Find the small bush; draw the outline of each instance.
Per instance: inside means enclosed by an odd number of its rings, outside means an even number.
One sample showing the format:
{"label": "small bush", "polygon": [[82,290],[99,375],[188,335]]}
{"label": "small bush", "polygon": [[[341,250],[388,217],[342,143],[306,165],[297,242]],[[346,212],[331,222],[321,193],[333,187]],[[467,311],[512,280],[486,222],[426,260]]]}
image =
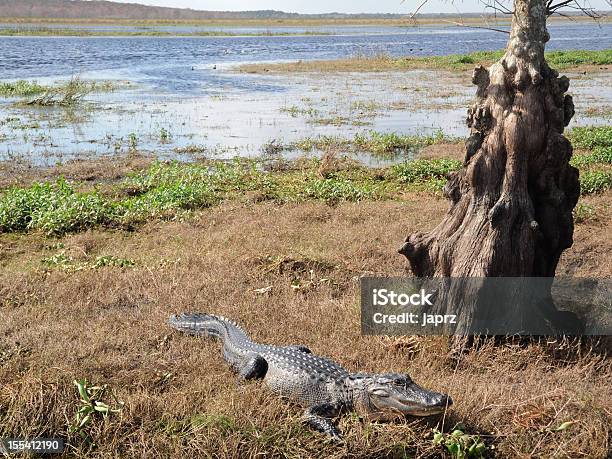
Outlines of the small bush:
{"label": "small bush", "polygon": [[4,232],[34,230],[40,230],[48,234],[61,234],[66,232],[80,230],[106,221],[111,218],[112,208],[97,192],[87,193],[76,193],[72,187],[63,179],[59,179],[54,183],[39,183],[24,189],[17,188],[9,189],[0,199],[0,231]]}
{"label": "small bush", "polygon": [[578,168],[583,168],[595,164],[612,164],[612,147],[596,147],[593,151],[587,154],[574,155],[570,161],[571,165]]}
{"label": "small bush", "polygon": [[569,134],[569,137],[574,147],[587,149],[591,150],[597,147],[612,147],[612,126],[590,126],[586,127],[574,127]]}
{"label": "small bush", "polygon": [[446,138],[441,130],[432,135],[420,136],[403,135],[395,133],[380,133],[375,131],[371,131],[367,134],[356,134],[354,138],[353,142],[357,148],[377,154],[386,154],[395,152],[399,150],[407,151],[420,149],[427,146],[443,142]]}
{"label": "small bush", "polygon": [[596,51],[578,50],[556,51],[546,52],[546,59],[550,65],[563,67],[573,65],[608,65],[612,64],[612,52],[611,49]]}
{"label": "small bush", "polygon": [[219,199],[213,190],[205,182],[199,185],[180,183],[176,183],[168,185],[161,185],[141,195],[122,202],[118,205],[121,222],[130,223],[137,221],[141,221],[151,217],[157,217],[174,211],[208,207],[217,203]]}
{"label": "small bush", "polygon": [[305,197],[322,200],[328,203],[333,203],[343,201],[358,201],[374,197],[375,193],[372,187],[364,184],[357,184],[345,179],[339,178],[331,178],[327,179],[319,179],[308,182],[305,187],[303,193]]}
{"label": "small bush", "polygon": [[597,215],[595,210],[593,206],[586,204],[580,203],[576,205],[573,211],[574,221],[576,223],[583,223],[589,221],[593,221],[597,219]]}
{"label": "small bush", "polygon": [[612,171],[606,170],[587,170],[581,172],[580,179],[581,195],[603,192],[611,188],[612,188]]}
{"label": "small bush", "polygon": [[462,165],[461,161],[449,159],[434,159],[430,160],[422,159],[409,161],[393,166],[392,172],[399,181],[406,183],[416,183],[423,182],[434,179],[445,179],[450,172],[458,170]]}

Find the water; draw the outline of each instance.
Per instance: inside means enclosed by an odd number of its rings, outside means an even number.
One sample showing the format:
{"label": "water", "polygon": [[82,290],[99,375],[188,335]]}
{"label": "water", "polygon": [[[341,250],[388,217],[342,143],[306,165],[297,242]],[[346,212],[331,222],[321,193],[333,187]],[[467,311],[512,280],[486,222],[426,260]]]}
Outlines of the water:
{"label": "water", "polygon": [[[451,135],[465,135],[464,118],[466,105],[473,93],[468,75],[438,77],[430,72],[393,72],[382,74],[298,75],[277,76],[238,74],[231,69],[240,63],[327,59],[382,53],[419,56],[467,53],[478,50],[496,50],[504,47],[508,36],[493,31],[452,27],[426,27],[410,28],[374,26],[331,27],[304,28],[335,35],[231,37],[0,37],[0,80],[35,79],[42,83],[50,83],[77,75],[85,79],[130,81],[130,88],[108,94],[89,96],[87,104],[70,112],[60,109],[15,108],[10,100],[0,103],[0,159],[23,155],[37,164],[90,154],[99,155],[125,151],[131,133],[137,137],[139,148],[161,156],[182,157],[176,150],[195,145],[221,156],[258,155],[262,145],[274,138],[287,142],[308,136],[339,135],[347,137],[368,129],[415,134],[442,130]],[[547,49],[605,49],[611,42],[612,26],[587,23],[548,26],[552,37]],[[355,119],[354,104],[373,101],[380,106],[374,113],[367,113],[356,123],[329,124],[321,121],[343,118]],[[604,77],[593,94],[609,102],[610,88]],[[230,28],[233,33],[252,33],[256,28]],[[170,29],[181,33],[192,31],[189,26]],[[170,139],[162,141],[162,129],[170,133]],[[273,28],[270,32],[283,32],[287,28]],[[582,91],[589,96],[589,87]]]}
{"label": "water", "polygon": [[[150,83],[160,70],[174,75],[170,82],[162,75],[157,77],[156,85],[171,91],[186,89],[174,87],[175,82],[184,80],[188,82],[200,77],[205,68],[217,64],[289,60],[332,59],[362,54],[388,53],[394,55],[408,55],[423,56],[467,53],[479,50],[497,50],[503,48],[508,36],[498,32],[457,27],[378,28],[385,33],[373,33],[369,27],[352,27],[350,35],[226,37],[0,37],[2,64],[0,79],[68,76],[73,74],[112,70],[126,80],[142,74]],[[547,49],[606,49],[612,41],[612,25],[597,26],[589,23],[549,26],[551,39]],[[194,66],[201,70],[195,76],[190,70]]]}

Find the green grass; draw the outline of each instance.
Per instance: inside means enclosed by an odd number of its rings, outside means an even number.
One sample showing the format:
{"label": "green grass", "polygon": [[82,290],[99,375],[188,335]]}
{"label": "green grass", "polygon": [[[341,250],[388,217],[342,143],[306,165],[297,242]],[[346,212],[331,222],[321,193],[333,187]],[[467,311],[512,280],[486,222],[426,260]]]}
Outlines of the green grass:
{"label": "green grass", "polygon": [[393,173],[398,180],[403,183],[421,183],[428,182],[439,183],[443,186],[449,173],[460,169],[462,164],[460,160],[444,159],[417,159],[417,160],[405,162],[392,167]]}
{"label": "green grass", "polygon": [[580,180],[581,194],[590,194],[602,192],[612,188],[612,170],[588,170],[584,171],[581,171]]}
{"label": "green grass", "polygon": [[575,148],[587,150],[587,152],[575,154],[569,163],[580,169],[581,194],[589,194],[602,192],[612,188],[612,155],[612,126],[590,126],[588,127],[577,127],[572,129],[568,136]]}
{"label": "green grass", "polygon": [[[584,50],[551,51],[545,53],[545,58],[550,65],[555,68],[565,68],[582,65],[608,65],[612,64],[612,49],[598,51]],[[500,59],[503,55],[505,51],[500,50],[498,51],[479,51],[467,54],[456,54],[444,56],[437,56],[418,58],[405,58],[413,60],[421,61],[435,67],[442,68],[454,68],[466,66],[472,66],[479,63],[491,63]]]}
{"label": "green grass", "polygon": [[305,197],[324,201],[330,204],[342,201],[360,201],[366,199],[373,199],[377,197],[379,193],[374,184],[363,181],[358,182],[343,178],[329,178],[325,179],[318,179],[308,182],[304,188],[303,193]]}
{"label": "green grass", "polygon": [[42,85],[35,81],[22,80],[0,83],[0,97],[29,97],[43,94],[64,95],[70,93],[77,93],[108,92],[117,89],[118,85],[110,81],[95,81],[83,80],[77,77],[66,81],[58,82],[53,85]]}
{"label": "green grass", "polygon": [[592,165],[597,164],[612,164],[612,146],[608,147],[598,146],[591,151],[587,153],[583,154],[575,154],[571,159],[569,163],[575,167],[582,168]]}
{"label": "green grass", "polygon": [[570,140],[575,148],[592,149],[599,147],[612,147],[612,126],[590,126],[586,127],[575,127],[570,131],[568,136]]}
{"label": "green grass", "polygon": [[47,86],[43,86],[34,81],[18,80],[20,81],[0,83],[0,96],[7,97],[25,97],[40,94],[45,92],[49,89]]}
{"label": "green grass", "polygon": [[31,231],[41,231],[48,235],[59,235],[101,225],[116,227],[129,227],[152,218],[175,218],[191,210],[209,207],[228,199],[243,199],[246,192],[255,192],[260,200],[272,200],[280,202],[297,202],[312,199],[321,200],[331,204],[341,201],[381,198],[389,184],[375,181],[370,173],[363,169],[347,170],[325,180],[316,174],[316,161],[305,169],[288,173],[263,173],[254,161],[236,161],[229,163],[217,162],[206,164],[156,163],[146,170],[128,177],[118,186],[105,193],[98,191],[77,192],[77,186],[61,179],[54,182],[38,183],[26,188],[13,187],[0,194],[0,232]]}
{"label": "green grass", "polygon": [[11,188],[0,197],[0,231],[6,232],[30,230],[39,230],[49,234],[59,234],[82,230],[112,220],[113,209],[109,202],[97,192],[79,193],[65,180],[60,179],[53,183],[38,183],[26,188]]}
{"label": "green grass", "polygon": [[403,152],[414,152],[430,145],[454,141],[454,139],[444,135],[442,131],[427,135],[406,135],[393,132],[389,133],[383,133],[375,131],[356,133],[353,138],[347,138],[335,136],[321,136],[313,138],[306,138],[298,140],[287,146],[288,149],[296,149],[308,152],[314,150],[326,150],[330,148],[336,148],[354,152],[365,152],[383,156]]}
{"label": "green grass", "polygon": [[606,49],[608,50],[592,51],[581,50],[561,51],[550,51],[545,54],[547,61],[553,66],[559,68],[582,65],[608,65],[612,64],[612,49]]}
{"label": "green grass", "polygon": [[[103,190],[80,189],[81,185],[59,179],[53,182],[37,183],[28,187],[12,187],[0,193],[0,232],[39,231],[49,235],[60,235],[102,225],[109,227],[132,227],[153,218],[172,219],[188,216],[191,211],[217,205],[225,200],[272,201],[281,203],[319,200],[333,205],[339,202],[398,198],[404,191],[417,190],[439,193],[450,173],[461,168],[461,161],[449,159],[421,159],[406,161],[383,170],[374,170],[354,165],[332,169],[324,178],[318,172],[321,161],[317,159],[306,161],[284,171],[264,172],[259,161],[237,159],[231,162],[211,161],[203,163],[156,162],[145,170],[130,175],[117,185],[111,185]],[[612,150],[610,146],[609,127],[573,129],[572,137],[576,144],[594,147],[573,157],[571,163],[580,169],[582,194],[598,193],[612,188]],[[382,154],[440,141],[442,136],[416,137],[371,132],[357,135],[352,139],[322,138],[306,141],[302,147],[321,148],[341,144],[356,149],[365,149]]]}

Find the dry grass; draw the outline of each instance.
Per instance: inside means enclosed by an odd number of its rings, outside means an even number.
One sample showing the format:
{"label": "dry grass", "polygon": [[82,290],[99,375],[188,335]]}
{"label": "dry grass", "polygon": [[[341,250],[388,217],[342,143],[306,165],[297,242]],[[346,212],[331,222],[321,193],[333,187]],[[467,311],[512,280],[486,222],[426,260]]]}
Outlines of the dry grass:
{"label": "dry grass", "polygon": [[[604,354],[568,342],[494,345],[486,343],[458,364],[447,357],[447,342],[441,338],[394,339],[360,336],[356,277],[363,274],[404,275],[405,263],[395,252],[406,232],[431,228],[443,215],[447,203],[429,194],[410,194],[402,201],[346,203],[331,207],[317,202],[289,205],[229,203],[201,212],[187,222],[151,222],[136,232],[92,231],[54,240],[33,234],[0,236],[0,436],[61,436],[69,440],[72,457],[405,457],[444,457],[443,450],[432,445],[432,426],[447,430],[460,420],[470,433],[480,434],[498,457],[607,457],[612,419],[612,366]],[[184,311],[217,312],[240,321],[256,340],[268,343],[306,345],[356,371],[405,371],[426,387],[451,394],[456,404],[445,418],[415,419],[393,424],[368,424],[351,415],[340,421],[346,442],[335,446],[300,425],[300,409],[280,401],[257,382],[239,387],[222,359],[219,344],[173,333],[166,324],[169,314]],[[610,192],[588,198],[601,219],[577,225],[575,246],[563,256],[560,272],[576,275],[611,276]],[[73,378],[109,384],[125,404],[123,412],[94,420],[89,428],[93,446],[66,432],[79,405]],[[41,260],[59,252],[87,261],[106,254],[137,261],[134,268],[109,267],[71,271],[45,266]],[[575,422],[568,429],[554,433],[554,428],[569,420]]]}
{"label": "dry grass", "polygon": [[[419,57],[410,55],[402,57],[394,57],[388,54],[362,55],[347,58],[327,60],[314,60],[277,63],[266,63],[244,64],[237,67],[237,71],[250,74],[273,73],[283,74],[288,73],[322,73],[353,72],[357,73],[368,72],[387,72],[428,69],[433,70],[451,70],[456,73],[463,74],[471,73],[476,65],[482,65],[489,66],[502,57],[503,51],[481,51],[463,55],[454,55]],[[557,69],[570,70],[585,72],[595,72],[606,71],[610,66],[612,55],[610,49],[600,51],[565,51],[549,52],[546,56],[549,64]]]}
{"label": "dry grass", "polygon": [[73,181],[100,185],[101,184],[115,182],[126,176],[128,172],[144,169],[154,161],[150,158],[133,154],[128,156],[114,156],[110,158],[98,158],[76,159],[48,168],[38,168],[25,161],[10,161],[0,162],[0,190],[14,186],[28,186],[36,182],[48,180],[54,180],[60,177],[65,177]]}

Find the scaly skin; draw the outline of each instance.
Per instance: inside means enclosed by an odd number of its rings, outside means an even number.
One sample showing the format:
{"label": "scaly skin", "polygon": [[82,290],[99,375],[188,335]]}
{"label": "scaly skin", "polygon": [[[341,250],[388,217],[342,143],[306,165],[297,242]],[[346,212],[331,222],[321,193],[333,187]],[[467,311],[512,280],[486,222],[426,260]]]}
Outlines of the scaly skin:
{"label": "scaly skin", "polygon": [[427,390],[415,384],[407,374],[352,374],[336,363],[328,359],[314,355],[305,346],[287,346],[283,347],[254,343],[237,323],[222,317],[205,314],[184,314],[171,317],[169,323],[173,328],[189,334],[222,338],[224,358],[239,375],[239,380],[262,379],[273,391],[306,407],[304,414],[304,422],[313,428],[328,435],[334,439],[340,439],[340,433],[331,420],[343,412],[354,411],[371,419],[380,420],[390,420],[408,415],[417,416],[427,416],[443,412],[453,403],[449,396]]}

